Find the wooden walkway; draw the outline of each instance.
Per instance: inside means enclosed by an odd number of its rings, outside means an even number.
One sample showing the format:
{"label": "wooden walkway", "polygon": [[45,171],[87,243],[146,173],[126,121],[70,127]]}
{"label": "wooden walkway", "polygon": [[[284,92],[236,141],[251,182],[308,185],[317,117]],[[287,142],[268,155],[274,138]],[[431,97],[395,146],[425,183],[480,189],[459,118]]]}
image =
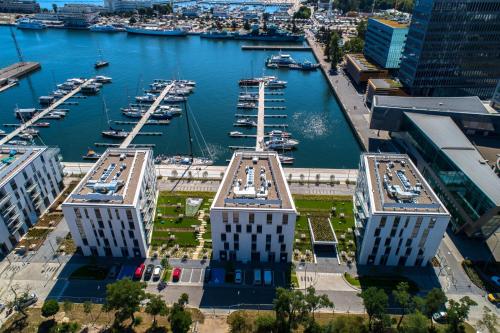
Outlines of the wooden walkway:
{"label": "wooden walkway", "polygon": [[49,113],[54,110],[61,105],[67,100],[76,94],[80,92],[82,88],[92,82],[91,80],[86,80],[83,84],[71,91],[63,97],[55,102],[45,109],[29,120],[22,124],[13,131],[9,133],[3,138],[0,141],[0,145],[3,145],[7,143],[23,131],[41,119]]}
{"label": "wooden walkway", "polygon": [[264,149],[264,118],[265,110],[264,106],[265,102],[265,85],[263,81],[262,80],[259,84],[258,110],[257,125],[256,149],[256,151],[263,151]]}
{"label": "wooden walkway", "polygon": [[120,146],[120,148],[127,148],[138,134],[142,128],[148,121],[151,115],[159,106],[165,97],[168,93],[173,87],[175,83],[171,83],[171,84],[164,88],[164,89],[160,94],[155,101],[144,114],[142,117],[125,139]]}

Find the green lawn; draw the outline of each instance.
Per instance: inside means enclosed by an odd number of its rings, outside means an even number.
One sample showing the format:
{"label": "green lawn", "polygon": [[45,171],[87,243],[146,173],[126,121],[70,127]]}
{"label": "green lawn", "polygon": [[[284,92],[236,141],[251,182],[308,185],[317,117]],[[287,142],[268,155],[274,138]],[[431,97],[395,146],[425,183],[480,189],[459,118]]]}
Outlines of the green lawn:
{"label": "green lawn", "polygon": [[176,218],[157,218],[155,221],[155,228],[165,229],[170,228],[191,228],[192,225],[199,225],[202,223],[197,218],[191,217],[183,217],[182,219]]}
{"label": "green lawn", "polygon": [[409,284],[410,290],[409,288],[410,293],[415,294],[419,291],[417,284],[411,280],[401,276],[383,276],[385,277],[377,276],[366,276],[354,277],[347,273],[344,273],[344,277],[350,284],[354,286],[362,289],[366,289],[370,287],[375,287],[383,289],[388,293],[391,293],[400,282],[406,282]]}
{"label": "green lawn", "polygon": [[[154,231],[151,243],[155,246],[162,245],[166,243],[172,246],[177,243],[180,247],[194,247],[198,245],[198,241],[197,241],[195,232],[178,232],[158,231]],[[170,235],[175,235],[175,240],[170,240]]]}

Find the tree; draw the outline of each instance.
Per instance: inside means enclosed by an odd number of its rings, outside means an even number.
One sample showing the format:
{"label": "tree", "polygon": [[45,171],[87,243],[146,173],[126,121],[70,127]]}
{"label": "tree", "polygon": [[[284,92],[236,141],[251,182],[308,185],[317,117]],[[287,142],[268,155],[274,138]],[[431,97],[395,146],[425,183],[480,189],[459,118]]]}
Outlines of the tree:
{"label": "tree", "polygon": [[429,332],[428,327],[427,320],[426,316],[421,313],[421,312],[417,310],[417,311],[408,315],[402,325],[400,331],[404,333],[425,333]]}
{"label": "tree", "polygon": [[331,60],[332,66],[332,68],[336,68],[337,64],[341,62],[343,54],[342,50],[339,44],[340,44],[340,38],[339,34],[335,31],[333,31],[330,36],[328,46],[329,44],[329,52],[327,56]]}
{"label": "tree", "polygon": [[340,316],[331,321],[323,328],[325,333],[367,333],[367,328],[363,318],[359,316]]}
{"label": "tree", "polygon": [[106,298],[104,306],[106,311],[116,310],[115,317],[115,324],[121,324],[126,318],[130,318],[133,325],[134,321],[134,313],[139,310],[140,302],[145,299],[144,285],[138,282],[126,278],[107,285]]}
{"label": "tree", "polygon": [[398,305],[402,308],[402,313],[398,322],[397,327],[399,329],[402,321],[409,308],[411,304],[411,297],[409,293],[409,284],[406,282],[400,282],[396,287],[396,289],[392,291],[394,299]]}
{"label": "tree", "polygon": [[384,290],[374,287],[370,287],[365,290],[361,292],[360,296],[363,300],[364,306],[368,315],[369,323],[368,321],[369,330],[372,331],[372,325],[374,320],[381,321],[386,313],[386,309],[388,304],[388,297]]}
{"label": "tree", "polygon": [[65,302],[64,300],[63,306],[64,312],[67,314],[72,311],[73,307],[73,302],[66,300]]}
{"label": "tree", "polygon": [[449,300],[449,306],[447,309],[447,321],[448,323],[447,332],[454,333],[460,333],[465,332],[465,327],[464,329],[463,324],[468,318],[469,312],[471,307],[478,304],[467,296],[466,297],[461,298],[458,302],[452,299]]}
{"label": "tree", "polygon": [[500,326],[500,323],[496,314],[491,311],[488,307],[484,306],[483,309],[483,315],[482,319],[478,321],[478,325],[480,329],[485,329],[490,333],[497,333],[500,331],[496,328]]}
{"label": "tree", "polygon": [[258,316],[255,320],[255,333],[271,333],[276,332],[276,319],[271,316],[267,315],[263,315],[265,316]]}
{"label": "tree", "polygon": [[251,333],[252,331],[252,325],[247,319],[245,315],[238,311],[233,314],[229,318],[228,322],[230,327],[230,333]]}
{"label": "tree", "polygon": [[316,295],[316,292],[314,287],[311,286],[307,288],[305,297],[305,301],[307,309],[312,313],[312,320],[314,323],[315,319],[315,311],[321,308],[333,308],[334,304],[330,300],[326,294],[320,295]]}
{"label": "tree", "polygon": [[83,308],[84,312],[88,318],[89,314],[91,318],[91,321],[93,321],[92,314],[93,303],[89,301],[85,301],[83,304]]}
{"label": "tree", "polygon": [[243,26],[244,30],[248,30],[247,31],[251,29],[251,26],[248,20],[245,21]]}
{"label": "tree", "polygon": [[136,18],[135,17],[131,17],[129,20],[129,24],[132,25],[136,24],[137,22]]}
{"label": "tree", "polygon": [[365,20],[361,20],[358,24],[356,28],[357,32],[357,37],[358,37],[363,40],[365,39],[365,36],[367,28],[367,21]]}
{"label": "tree", "polygon": [[60,333],[76,333],[78,330],[80,328],[78,323],[76,322],[63,322],[65,323],[58,324],[56,328],[55,332]]}
{"label": "tree", "polygon": [[175,333],[186,333],[189,331],[192,321],[191,314],[185,310],[185,306],[188,302],[188,295],[184,292],[180,297],[178,301],[174,304],[170,313],[169,320],[172,332]]}
{"label": "tree", "polygon": [[54,13],[57,13],[58,12],[58,8],[57,4],[53,3],[52,6]]}
{"label": "tree", "polygon": [[433,327],[432,315],[437,312],[442,308],[443,308],[447,300],[446,296],[442,290],[437,288],[434,288],[427,294],[424,300],[424,313],[431,321],[431,327]]}
{"label": "tree", "polygon": [[161,315],[163,316],[167,314],[168,309],[165,302],[161,297],[160,295],[148,294],[147,296],[150,302],[146,305],[145,312],[149,314],[153,317],[153,327],[156,327],[157,323],[156,318],[156,316]]}
{"label": "tree", "polygon": [[354,37],[345,42],[343,49],[344,53],[362,53],[363,51],[364,46],[364,42],[361,38],[357,37]]}
{"label": "tree", "polygon": [[43,305],[41,311],[42,316],[47,318],[52,316],[52,317],[56,315],[59,310],[59,305],[57,301],[53,299],[49,300],[46,300]]}
{"label": "tree", "polygon": [[180,299],[179,297],[178,303],[180,306],[184,308],[189,302],[189,295],[187,293],[183,293],[182,295],[181,293]]}
{"label": "tree", "polygon": [[298,324],[304,321],[307,316],[307,307],[305,303],[305,296],[300,290],[290,290],[282,288],[276,288],[276,297],[273,302],[277,320],[276,319],[277,327],[279,332],[291,332],[291,330],[297,328]]}
{"label": "tree", "polygon": [[311,16],[311,10],[309,7],[305,6],[301,6],[298,11],[294,13],[293,18],[296,19],[309,19]]}

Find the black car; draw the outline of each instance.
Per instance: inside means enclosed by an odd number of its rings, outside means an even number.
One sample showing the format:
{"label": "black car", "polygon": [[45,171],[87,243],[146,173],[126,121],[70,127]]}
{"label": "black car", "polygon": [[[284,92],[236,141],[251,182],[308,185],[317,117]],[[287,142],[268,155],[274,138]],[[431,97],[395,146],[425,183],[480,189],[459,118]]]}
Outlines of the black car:
{"label": "black car", "polygon": [[204,278],[204,282],[207,283],[210,281],[211,277],[211,268],[206,268]]}
{"label": "black car", "polygon": [[144,279],[145,281],[150,280],[154,269],[154,265],[152,264],[148,264],[150,265],[147,265],[144,275]]}

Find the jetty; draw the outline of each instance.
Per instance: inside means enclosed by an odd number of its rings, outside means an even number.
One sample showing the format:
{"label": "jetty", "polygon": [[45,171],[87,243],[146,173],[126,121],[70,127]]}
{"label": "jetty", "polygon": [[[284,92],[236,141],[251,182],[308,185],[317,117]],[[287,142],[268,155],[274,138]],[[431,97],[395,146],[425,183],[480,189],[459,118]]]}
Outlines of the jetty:
{"label": "jetty", "polygon": [[264,123],[265,107],[264,109],[265,97],[265,85],[264,81],[259,82],[258,109],[257,120],[257,130],[256,145],[255,147],[256,151],[264,151],[264,134],[265,136],[264,128],[265,124]]}
{"label": "jetty", "polygon": [[242,45],[241,48],[243,50],[254,50],[267,51],[271,50],[292,51],[311,51],[311,47],[310,46],[298,45]]}
{"label": "jetty", "polygon": [[40,63],[36,62],[18,62],[4,68],[0,69],[0,92],[1,92],[17,84],[15,81],[11,82],[11,80],[21,78],[21,77],[41,68]]}
{"label": "jetty", "polygon": [[88,85],[93,80],[86,80],[80,85],[74,89],[69,92],[64,96],[46,108],[29,120],[22,124],[13,131],[9,133],[3,138],[0,141],[0,145],[6,144],[15,137],[23,131],[28,128],[39,120],[44,118],[47,114],[56,109],[70,98],[80,92],[82,88]]}
{"label": "jetty", "polygon": [[[287,118],[287,115],[282,114],[279,114],[275,115],[264,115],[264,118]],[[257,115],[238,114],[235,114],[235,117],[253,118],[257,118],[259,116]]]}
{"label": "jetty", "polygon": [[135,126],[129,133],[125,139],[120,146],[120,148],[128,148],[132,141],[139,133],[142,128],[148,121],[150,117],[156,110],[160,105],[169,91],[176,85],[172,83],[166,86],[155,100]]}

